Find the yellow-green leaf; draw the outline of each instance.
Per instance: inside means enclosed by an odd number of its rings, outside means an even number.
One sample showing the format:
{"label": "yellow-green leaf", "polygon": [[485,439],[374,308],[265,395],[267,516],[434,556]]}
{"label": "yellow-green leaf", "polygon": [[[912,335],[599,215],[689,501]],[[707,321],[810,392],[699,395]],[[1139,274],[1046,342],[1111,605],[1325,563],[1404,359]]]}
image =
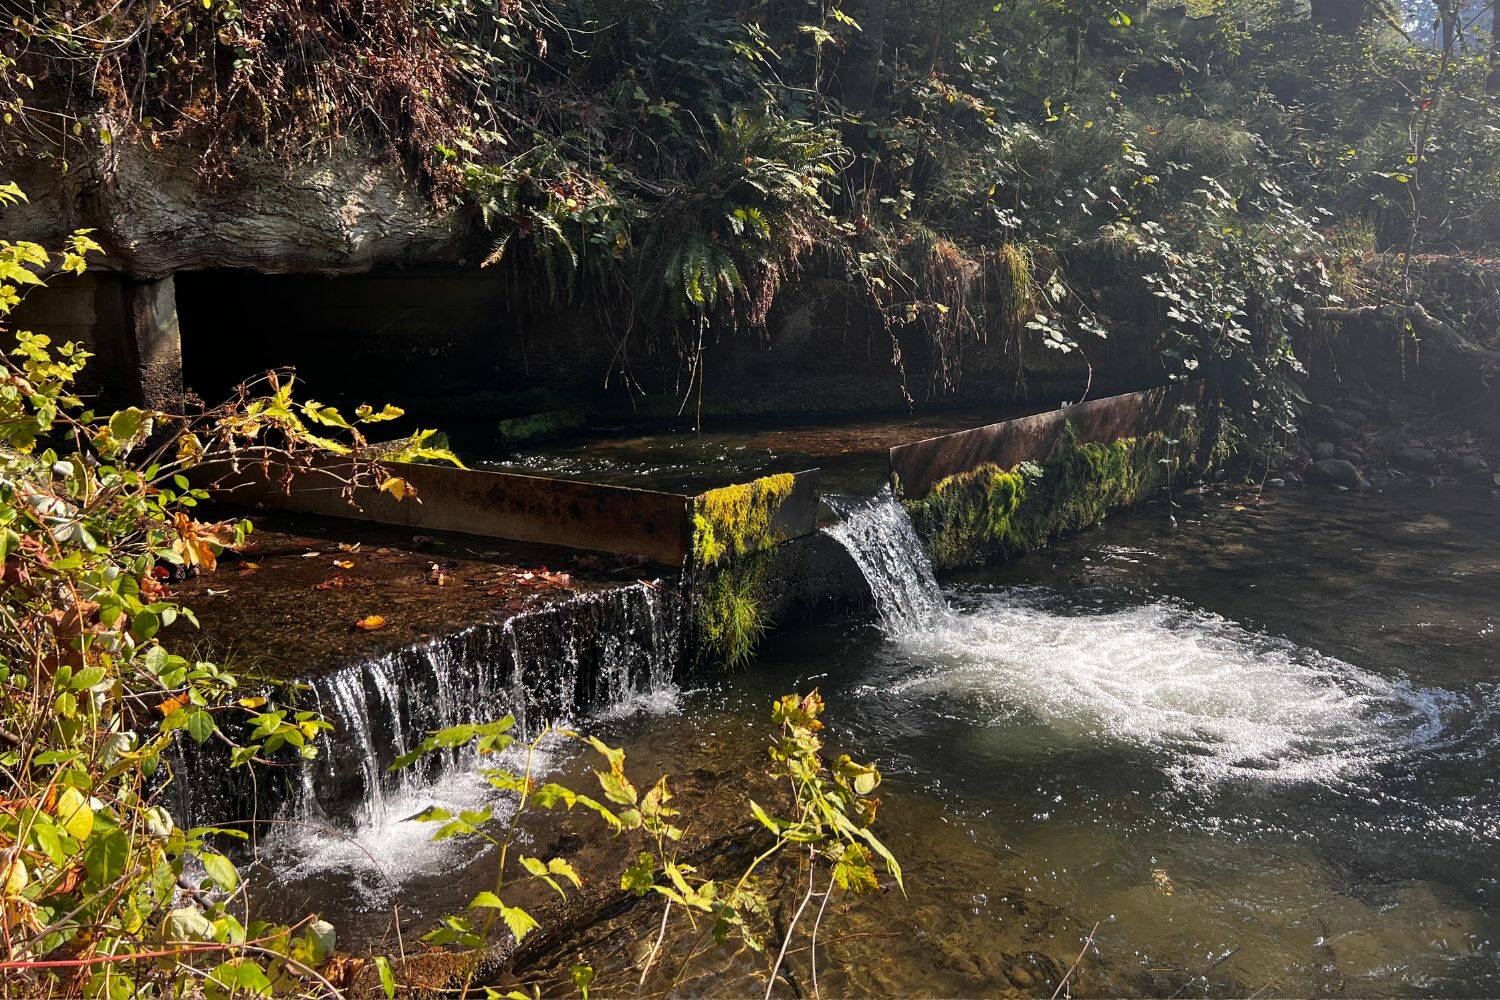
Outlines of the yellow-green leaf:
{"label": "yellow-green leaf", "polygon": [[80,842],[86,841],[92,830],[94,821],[94,812],[85,796],[77,789],[68,786],[58,796],[56,812],[57,819],[70,836]]}

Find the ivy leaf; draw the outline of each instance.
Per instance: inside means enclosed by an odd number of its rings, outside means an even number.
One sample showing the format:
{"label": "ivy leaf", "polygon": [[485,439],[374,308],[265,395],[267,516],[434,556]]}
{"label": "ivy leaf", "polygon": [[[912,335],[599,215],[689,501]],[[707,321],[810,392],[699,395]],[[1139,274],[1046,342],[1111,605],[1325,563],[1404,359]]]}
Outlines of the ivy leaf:
{"label": "ivy leaf", "polygon": [[200,858],[211,880],[223,891],[230,892],[236,888],[239,882],[238,874],[232,862],[225,856],[216,852],[205,851],[201,853]]}
{"label": "ivy leaf", "polygon": [[216,731],[216,725],[210,713],[202,709],[196,709],[187,716],[185,727],[188,733],[196,743],[202,744]]}

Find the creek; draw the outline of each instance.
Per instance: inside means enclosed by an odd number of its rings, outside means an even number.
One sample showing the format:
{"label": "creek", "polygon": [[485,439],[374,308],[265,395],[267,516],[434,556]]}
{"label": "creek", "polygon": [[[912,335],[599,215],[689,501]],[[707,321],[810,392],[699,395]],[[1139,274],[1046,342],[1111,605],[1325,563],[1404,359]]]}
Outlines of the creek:
{"label": "creek", "polygon": [[[710,679],[677,676],[647,658],[591,699],[553,699],[552,717],[573,718],[635,759],[674,773],[726,773],[760,758],[774,695],[820,687],[829,705],[829,750],[881,763],[881,834],[906,867],[908,896],[889,891],[847,908],[819,948],[824,995],[1048,995],[1091,932],[1095,942],[1071,981],[1080,995],[1492,995],[1500,991],[1500,640],[1500,531],[1492,498],[1412,488],[1399,493],[1334,495],[1307,490],[1183,497],[1183,507],[1154,503],[1039,554],[936,583],[899,508],[887,496],[837,503],[838,523],[829,529],[871,582],[877,613],[775,635],[750,670]],[[389,787],[344,817],[353,837],[326,838],[291,825],[265,842],[262,871],[280,898],[374,935],[395,902],[407,920],[457,909],[492,877],[492,858],[459,843],[429,844],[409,816],[427,804],[480,802],[484,791],[460,759]],[[388,711],[393,696],[366,665],[356,685],[366,713]],[[731,965],[701,989],[749,989]],[[497,714],[508,700],[493,692],[463,703]],[[579,763],[561,746],[547,766],[564,773]]]}

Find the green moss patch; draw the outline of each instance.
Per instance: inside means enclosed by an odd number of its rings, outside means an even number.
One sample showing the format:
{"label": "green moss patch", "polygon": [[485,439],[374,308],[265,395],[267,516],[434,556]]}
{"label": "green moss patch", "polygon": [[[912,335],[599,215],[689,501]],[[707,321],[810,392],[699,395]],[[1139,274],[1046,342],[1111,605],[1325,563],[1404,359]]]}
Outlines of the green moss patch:
{"label": "green moss patch", "polygon": [[692,612],[700,658],[716,665],[737,666],[747,661],[770,623],[766,609],[765,588],[774,556],[772,550],[784,540],[775,526],[775,517],[792,490],[796,479],[792,474],[780,474],[710,491],[693,499],[693,534],[690,560]]}
{"label": "green moss patch", "polygon": [[497,443],[508,448],[552,440],[584,427],[587,419],[585,411],[579,407],[544,412],[502,420],[496,426]]}
{"label": "green moss patch", "polygon": [[1005,557],[1041,549],[1060,536],[1089,526],[1103,519],[1109,511],[1145,500],[1188,472],[1196,454],[1200,437],[1195,418],[1185,413],[1171,430],[1104,443],[1080,442],[1069,424],[1049,457],[1040,463],[1028,462],[1009,470],[990,463],[940,480],[923,499],[906,503],[907,509],[936,569],[945,570],[976,566]]}
{"label": "green moss patch", "polygon": [[709,567],[771,548],[783,540],[774,529],[774,517],[793,489],[795,476],[786,473],[761,478],[748,483],[735,485],[709,491],[693,499],[692,561],[699,567]]}

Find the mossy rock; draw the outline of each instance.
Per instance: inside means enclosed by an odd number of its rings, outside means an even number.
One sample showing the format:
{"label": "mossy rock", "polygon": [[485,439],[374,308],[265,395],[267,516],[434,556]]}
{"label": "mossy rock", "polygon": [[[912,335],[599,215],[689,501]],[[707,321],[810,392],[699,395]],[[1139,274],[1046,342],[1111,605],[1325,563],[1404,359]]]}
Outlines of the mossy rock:
{"label": "mossy rock", "polygon": [[582,408],[569,408],[538,413],[502,420],[496,425],[497,442],[503,447],[516,447],[555,439],[585,426],[586,414]]}

